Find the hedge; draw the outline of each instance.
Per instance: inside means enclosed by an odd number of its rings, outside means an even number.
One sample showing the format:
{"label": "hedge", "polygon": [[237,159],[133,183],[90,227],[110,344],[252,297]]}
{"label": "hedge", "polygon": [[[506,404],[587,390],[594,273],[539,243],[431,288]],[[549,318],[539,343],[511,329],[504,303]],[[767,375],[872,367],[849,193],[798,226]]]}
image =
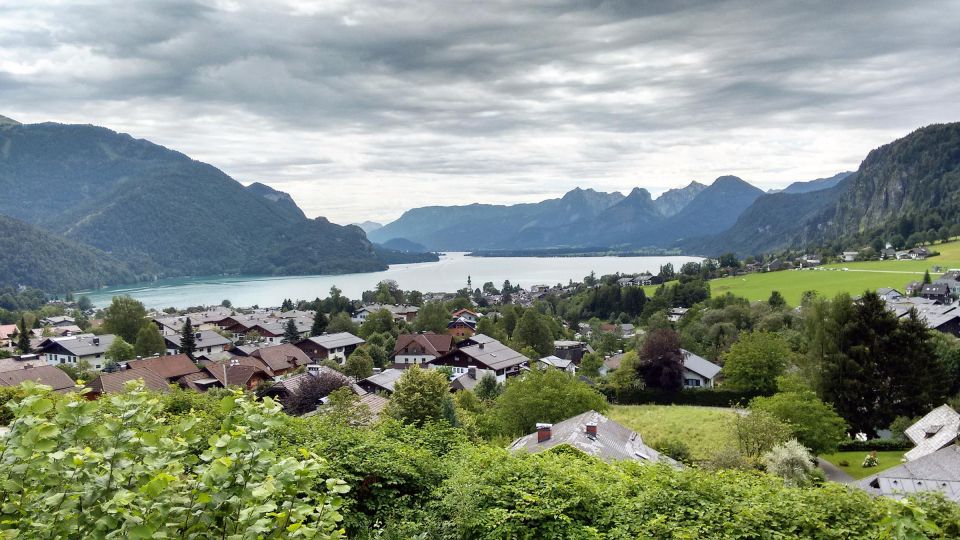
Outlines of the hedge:
{"label": "hedge", "polygon": [[864,441],[860,440],[852,440],[842,441],[838,446],[838,451],[890,451],[909,450],[914,446],[908,441],[889,439],[873,439]]}
{"label": "hedge", "polygon": [[682,405],[689,405],[723,407],[728,407],[739,404],[746,406],[749,401],[762,394],[754,392],[744,392],[722,389],[709,389],[670,391],[649,388],[617,392],[608,387],[600,388],[611,403],[629,405],[637,404]]}

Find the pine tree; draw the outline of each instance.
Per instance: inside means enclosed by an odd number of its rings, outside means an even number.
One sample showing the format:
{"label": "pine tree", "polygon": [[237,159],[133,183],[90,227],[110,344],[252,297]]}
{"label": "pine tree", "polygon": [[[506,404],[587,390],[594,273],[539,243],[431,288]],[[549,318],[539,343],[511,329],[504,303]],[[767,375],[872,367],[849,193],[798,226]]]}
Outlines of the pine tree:
{"label": "pine tree", "polygon": [[295,323],[294,319],[288,319],[285,328],[283,339],[283,343],[293,343],[300,340],[300,334]]}
{"label": "pine tree", "polygon": [[328,325],[328,320],[326,316],[322,311],[318,309],[315,313],[313,323],[311,327],[310,336],[317,336],[321,335],[325,332]]}
{"label": "pine tree", "polygon": [[193,360],[193,355],[196,349],[196,341],[192,324],[189,316],[185,321],[181,331],[181,342],[179,352],[187,355]]}
{"label": "pine tree", "polygon": [[926,269],[923,280],[923,284],[931,284],[932,280],[928,269],[927,271]]}
{"label": "pine tree", "polygon": [[19,337],[18,335],[17,349],[22,354],[30,353],[30,331],[27,326],[24,316],[21,316]]}

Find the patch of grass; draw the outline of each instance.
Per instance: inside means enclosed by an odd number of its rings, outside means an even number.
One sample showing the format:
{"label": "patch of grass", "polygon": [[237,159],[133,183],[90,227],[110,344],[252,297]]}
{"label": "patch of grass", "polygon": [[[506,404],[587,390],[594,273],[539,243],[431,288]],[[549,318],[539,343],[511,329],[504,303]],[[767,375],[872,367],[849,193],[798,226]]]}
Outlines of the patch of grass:
{"label": "patch of grass", "polygon": [[675,405],[613,405],[607,416],[611,419],[639,433],[645,444],[655,447],[658,441],[671,438],[680,440],[687,444],[694,460],[706,460],[717,450],[735,445],[732,430],[733,420],[736,414],[733,410],[719,408]]}
{"label": "patch of grass", "polygon": [[[846,451],[827,455],[819,456],[854,477],[853,478],[858,480],[901,464],[901,459],[904,453],[903,451],[878,451],[877,455],[879,466],[868,468],[861,467],[864,459],[870,452],[866,451]],[[845,467],[840,465],[840,461],[847,461],[850,465]]]}

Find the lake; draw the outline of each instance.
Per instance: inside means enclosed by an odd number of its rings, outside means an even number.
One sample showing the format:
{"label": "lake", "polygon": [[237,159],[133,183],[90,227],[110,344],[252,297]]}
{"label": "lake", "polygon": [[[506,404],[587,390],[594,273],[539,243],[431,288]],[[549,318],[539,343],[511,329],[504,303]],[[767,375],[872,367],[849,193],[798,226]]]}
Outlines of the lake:
{"label": "lake", "polygon": [[491,281],[499,288],[506,279],[525,288],[539,284],[554,285],[558,283],[567,284],[569,280],[580,281],[592,271],[598,276],[616,273],[640,273],[646,271],[656,274],[662,265],[672,263],[677,270],[685,263],[702,260],[696,257],[676,256],[599,257],[515,257],[495,258],[469,257],[464,253],[448,253],[441,256],[440,262],[392,265],[387,271],[338,275],[278,276],[220,276],[170,279],[127,286],[111,287],[85,293],[97,307],[107,306],[115,295],[129,295],[143,302],[148,308],[185,307],[201,305],[217,305],[228,298],[234,306],[278,306],[284,298],[309,300],[327,297],[331,286],[339,287],[349,298],[359,298],[363,291],[374,289],[381,280],[392,279],[404,290],[418,290],[422,292],[452,292],[465,287],[469,275],[475,288],[481,287],[484,282]]}

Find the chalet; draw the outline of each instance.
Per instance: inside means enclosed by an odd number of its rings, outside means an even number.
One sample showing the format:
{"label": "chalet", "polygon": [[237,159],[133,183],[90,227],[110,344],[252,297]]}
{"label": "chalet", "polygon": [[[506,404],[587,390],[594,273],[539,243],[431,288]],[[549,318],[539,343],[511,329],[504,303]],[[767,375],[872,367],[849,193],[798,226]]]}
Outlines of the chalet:
{"label": "chalet", "polygon": [[392,394],[396,383],[404,373],[404,370],[398,369],[386,369],[378,373],[357,382],[357,386],[367,392],[374,393]]}
{"label": "chalet", "polygon": [[65,316],[56,316],[52,317],[48,317],[40,320],[41,326],[46,327],[53,327],[53,328],[65,326],[76,326],[76,322],[73,317]]}
{"label": "chalet", "polygon": [[950,300],[950,288],[944,283],[931,283],[929,284],[924,284],[920,290],[919,296],[942,303],[948,303]]}
{"label": "chalet", "polygon": [[491,370],[496,374],[497,380],[502,382],[509,376],[519,375],[521,367],[527,367],[530,360],[526,357],[494,339],[482,334],[477,334],[468,339],[458,343],[456,348],[426,364],[429,368],[437,368],[443,366],[451,367],[455,376],[466,373],[470,367]]}
{"label": "chalet", "polygon": [[415,364],[420,364],[436,358],[450,351],[454,346],[453,336],[446,334],[418,333],[416,334],[402,334],[397,337],[394,349],[390,357],[395,368],[403,369]]}
{"label": "chalet", "polygon": [[39,344],[40,353],[50,365],[62,364],[77,365],[85,361],[92,369],[99,370],[107,363],[104,354],[116,338],[113,334],[108,334],[97,336],[90,334],[80,334],[82,335],[48,338]]}
{"label": "chalet", "polygon": [[19,386],[22,382],[30,381],[48,386],[57,392],[64,393],[74,389],[76,385],[75,381],[64,371],[56,367],[49,365],[40,365],[4,371],[0,372],[0,387],[7,386]]}
{"label": "chalet", "polygon": [[960,337],[960,305],[953,303],[945,305],[931,299],[909,297],[887,302],[888,309],[894,312],[899,319],[905,317],[914,309],[917,313],[919,318],[925,323],[928,328]]}
{"label": "chalet", "polygon": [[912,281],[906,285],[905,290],[905,295],[910,296],[918,295],[923,286],[923,283],[919,281]]}
{"label": "chalet", "polygon": [[881,260],[897,260],[897,251],[892,248],[886,248],[881,250],[879,255]]}
{"label": "chalet", "polygon": [[354,313],[352,320],[361,324],[366,321],[367,317],[373,313],[382,310],[387,310],[397,322],[411,322],[416,319],[420,309],[416,306],[400,304],[399,305],[385,304],[366,304]]}
{"label": "chalet", "polygon": [[313,360],[300,348],[293,344],[288,343],[260,348],[253,352],[250,357],[261,360],[268,369],[267,371],[273,376],[280,376],[291,372],[302,366],[313,363]]}
{"label": "chalet", "polygon": [[785,270],[793,268],[793,265],[787,262],[785,262],[779,259],[775,259],[768,263],[763,267],[766,272],[772,272]]}
{"label": "chalet", "polygon": [[343,363],[346,359],[358,346],[364,344],[365,340],[347,332],[340,332],[332,334],[324,334],[320,336],[313,336],[299,341],[295,345],[313,360],[317,362],[328,358]]}
{"label": "chalet", "polygon": [[929,256],[929,252],[927,248],[923,247],[916,247],[909,250],[909,258],[915,260],[925,260]]}
{"label": "chalet", "polygon": [[842,253],[842,258],[843,262],[853,262],[857,260],[859,256],[859,252],[853,251],[846,251]]}
{"label": "chalet", "polygon": [[448,335],[456,337],[472,337],[476,332],[476,325],[463,318],[459,318],[459,319],[452,321],[447,324],[447,331]]}
{"label": "chalet", "polygon": [[450,389],[454,392],[462,390],[473,390],[482,378],[489,374],[495,377],[497,376],[493,371],[473,368],[469,368],[466,372],[454,378],[450,383]]}
{"label": "chalet", "polygon": [[225,387],[238,386],[249,390],[253,390],[262,384],[273,380],[272,376],[265,371],[261,364],[255,363],[260,359],[252,359],[248,358],[245,360],[235,359],[225,362],[210,363],[204,366],[205,371],[211,376],[200,381],[187,382],[187,386],[203,383],[210,386],[209,378],[215,379],[219,385]]}
{"label": "chalet", "polygon": [[120,393],[124,391],[127,383],[131,381],[141,381],[145,389],[157,392],[169,392],[169,381],[151,370],[142,368],[120,370],[109,373],[103,372],[86,386],[90,389],[87,396],[92,399],[96,399],[104,394],[113,393]]}
{"label": "chalet", "polygon": [[576,374],[577,366],[573,361],[555,356],[551,355],[537,360],[536,366],[542,369],[559,369],[572,374]]}
{"label": "chalet", "polygon": [[949,289],[952,296],[960,296],[960,271],[947,271],[932,283],[941,283],[946,285]]}
{"label": "chalet", "polygon": [[717,377],[721,371],[721,367],[695,354],[680,348],[680,350],[683,355],[683,386],[686,388],[710,388],[714,387]]}
{"label": "chalet", "polygon": [[516,439],[509,447],[510,451],[536,453],[564,445],[569,446],[586,454],[609,462],[630,460],[645,463],[662,463],[679,469],[679,464],[670,458],[645,445],[640,434],[592,410],[554,424],[538,423],[534,433]]}
{"label": "chalet", "polygon": [[892,288],[883,287],[877,289],[876,292],[879,297],[885,301],[894,301],[898,300],[904,296],[901,292],[896,289]]}
{"label": "chalet", "polygon": [[14,343],[13,339],[17,334],[20,328],[15,324],[7,324],[5,325],[0,325],[0,347],[11,347]]}
{"label": "chalet", "polygon": [[[204,353],[208,354],[228,350],[232,344],[230,340],[214,331],[205,330],[194,333],[195,349],[195,354]],[[167,355],[173,355],[180,352],[182,336],[178,333],[163,336],[165,343]]]}
{"label": "chalet", "polygon": [[615,354],[605,356],[603,364],[599,371],[601,375],[605,375],[620,368],[624,355],[623,351],[619,351]]}
{"label": "chalet", "polygon": [[125,363],[129,370],[145,370],[150,371],[162,378],[168,383],[174,383],[181,377],[202,371],[186,354],[176,354],[174,355],[161,356],[132,360]]}
{"label": "chalet", "polygon": [[675,307],[669,309],[667,313],[667,317],[670,322],[677,322],[690,310],[687,308],[679,307]]}
{"label": "chalet", "polygon": [[907,429],[904,434],[914,443],[914,448],[904,454],[905,463],[861,480],[858,485],[869,493],[897,498],[925,492],[939,492],[952,501],[960,502],[960,448],[957,444],[957,439],[960,434],[960,414],[946,404],[935,409]]}
{"label": "chalet", "polygon": [[451,316],[453,320],[457,320],[462,319],[475,327],[479,320],[481,315],[472,311],[468,309],[461,309],[453,312]]}
{"label": "chalet", "polygon": [[587,343],[571,340],[554,340],[554,351],[553,356],[572,361],[578,366],[585,354],[594,352],[593,348]]}

